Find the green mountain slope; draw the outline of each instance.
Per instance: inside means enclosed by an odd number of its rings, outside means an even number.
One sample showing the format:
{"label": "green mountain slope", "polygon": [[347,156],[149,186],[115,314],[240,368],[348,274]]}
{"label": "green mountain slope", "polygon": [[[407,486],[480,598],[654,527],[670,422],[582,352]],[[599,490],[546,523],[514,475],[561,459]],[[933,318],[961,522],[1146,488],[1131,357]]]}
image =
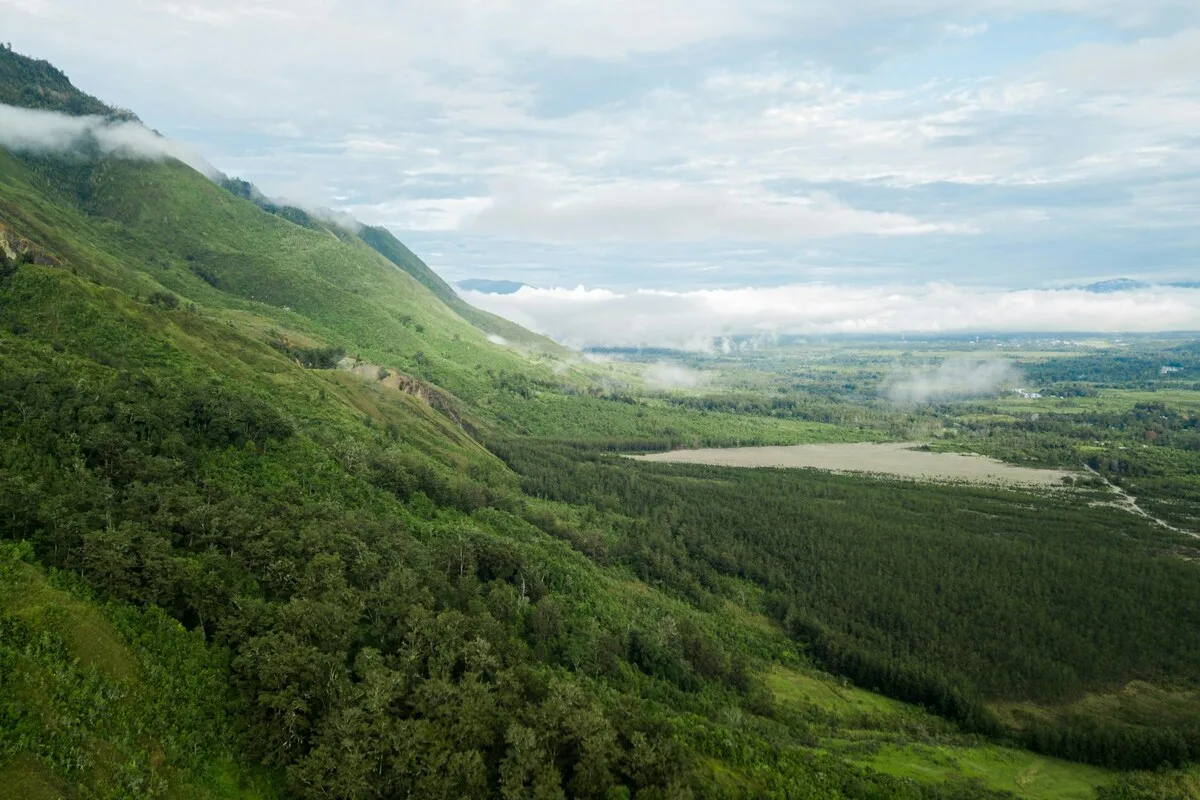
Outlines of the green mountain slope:
{"label": "green mountain slope", "polygon": [[[305,228],[257,208],[179,163],[141,163],[114,159],[75,165],[69,174],[57,175],[51,158],[35,162],[36,175],[14,168],[5,174],[15,185],[28,187],[47,176],[58,184],[58,204],[46,207],[46,226],[59,231],[68,224],[90,225],[95,233],[89,240],[136,270],[162,287],[209,308],[240,312],[342,347],[390,366],[423,375],[452,390],[470,391],[482,382],[473,372],[475,363],[523,371],[530,366],[525,358],[487,341],[485,335],[434,298],[425,288],[356,239],[345,241],[327,232]],[[81,213],[71,214],[66,204],[75,204]]]}
{"label": "green mountain slope", "polygon": [[[58,266],[7,262],[0,286],[0,511],[6,537],[30,543],[37,561],[78,577],[122,614],[131,606],[163,609],[211,646],[230,653],[222,678],[234,694],[235,759],[217,745],[180,746],[105,707],[85,704],[97,678],[56,669],[63,657],[26,665],[24,649],[10,655],[4,675],[47,669],[46,694],[6,692],[0,772],[71,796],[127,796],[130,787],[227,786],[305,796],[523,796],[529,793],[618,796],[624,786],[646,797],[676,797],[717,785],[726,796],[868,796],[893,780],[778,746],[794,738],[793,723],[764,716],[746,729],[725,729],[722,714],[770,714],[771,695],[749,666],[758,658],[785,658],[792,648],[779,632],[746,627],[720,605],[705,612],[639,583],[621,567],[602,567],[569,543],[590,536],[584,517],[522,497],[500,463],[419,399],[342,371],[308,369],[204,311],[138,301]],[[53,713],[79,728],[88,758],[59,757],[59,746],[29,726]],[[30,606],[36,589],[15,585],[15,606]],[[937,796],[897,782],[906,797]],[[249,780],[262,766],[267,789]],[[772,764],[767,774],[753,773],[764,757]],[[152,684],[146,702],[163,702]]]}
{"label": "green mountain slope", "polygon": [[[0,161],[0,514],[5,538],[26,543],[40,567],[14,565],[6,609],[34,608],[44,581],[37,569],[60,569],[113,606],[90,611],[90,635],[112,654],[130,653],[132,633],[108,633],[100,620],[160,608],[210,648],[214,673],[235,699],[226,710],[135,676],[156,669],[154,654],[127,679],[62,667],[71,661],[68,628],[13,623],[3,656],[5,695],[0,772],[24,791],[86,796],[195,796],[250,791],[329,796],[682,796],[706,782],[805,787],[815,796],[837,796],[847,775],[874,787],[891,781],[845,765],[824,773],[796,754],[768,776],[749,778],[759,756],[731,758],[704,744],[719,709],[762,703],[764,688],[731,652],[790,648],[782,637],[731,628],[720,610],[704,613],[651,589],[630,599],[625,570],[600,567],[562,537],[583,535],[581,524],[520,494],[516,477],[472,436],[474,424],[495,425],[489,402],[503,380],[519,388],[560,386],[543,358],[496,344],[411,276],[362,242],[274,215],[179,164],[2,152]],[[142,713],[173,702],[195,709],[199,728],[220,731],[220,714],[231,714],[233,744],[155,728]],[[406,376],[403,382],[331,368],[338,350]],[[768,755],[769,738],[747,729],[741,749]],[[66,641],[44,657],[21,642]],[[686,659],[684,645],[709,655],[702,669]],[[54,738],[59,730],[78,731],[79,748]]]}
{"label": "green mountain slope", "polygon": [[273,795],[269,776],[252,774],[239,765],[230,744],[232,698],[225,677],[227,666],[223,654],[155,608],[140,611],[128,606],[100,605],[77,580],[60,573],[50,575],[28,562],[29,551],[0,542],[0,716],[0,752],[17,750],[23,753],[0,764],[0,797],[24,800],[70,796],[163,796],[249,800]]}
{"label": "green mountain slope", "polygon": [[0,104],[45,110],[58,111],[76,115],[97,115],[112,119],[135,120],[136,116],[130,112],[112,107],[76,88],[65,74],[46,61],[28,58],[13,51],[10,45],[0,45]]}
{"label": "green mountain slope", "polygon": [[365,226],[358,234],[363,241],[413,277],[450,308],[479,329],[518,344],[535,344],[560,356],[565,354],[565,350],[502,318],[476,308],[462,300],[448,283],[443,280],[388,230],[379,227]]}

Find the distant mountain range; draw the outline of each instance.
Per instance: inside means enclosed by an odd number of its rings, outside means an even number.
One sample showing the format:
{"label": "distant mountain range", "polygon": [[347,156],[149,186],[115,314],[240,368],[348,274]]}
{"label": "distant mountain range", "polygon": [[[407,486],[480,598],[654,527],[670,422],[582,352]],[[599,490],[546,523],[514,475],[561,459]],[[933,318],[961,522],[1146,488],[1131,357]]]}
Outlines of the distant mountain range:
{"label": "distant mountain range", "polygon": [[1077,287],[1093,293],[1104,294],[1143,289],[1155,286],[1165,286],[1177,288],[1200,288],[1200,282],[1195,281],[1183,282],[1171,282],[1158,284],[1146,282],[1128,278],[1119,278],[1092,283]]}
{"label": "distant mountain range", "polygon": [[[1162,286],[1176,288],[1200,288],[1200,281],[1193,281],[1154,283],[1124,277],[1090,283],[1085,285],[1074,285],[1066,288],[1080,289],[1097,294],[1107,294],[1151,288],[1155,286]],[[462,290],[497,295],[512,294],[529,285],[518,281],[485,279],[467,279],[454,284]]]}

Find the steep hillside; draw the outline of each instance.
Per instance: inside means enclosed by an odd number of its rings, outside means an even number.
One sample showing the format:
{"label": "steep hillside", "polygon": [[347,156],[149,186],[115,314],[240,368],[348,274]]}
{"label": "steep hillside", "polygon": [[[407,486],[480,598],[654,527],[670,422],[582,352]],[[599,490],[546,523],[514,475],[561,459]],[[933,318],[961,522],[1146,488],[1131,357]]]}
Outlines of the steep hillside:
{"label": "steep hillside", "polygon": [[136,116],[131,112],[110,106],[96,98],[81,91],[72,84],[65,74],[46,61],[31,59],[13,51],[10,44],[0,45],[0,104],[63,112],[75,115],[96,115],[112,119],[135,120]]}
{"label": "steep hillside", "polygon": [[516,344],[534,344],[561,357],[567,353],[564,349],[502,318],[476,308],[462,300],[448,283],[443,280],[418,257],[385,228],[365,226],[358,233],[363,241],[413,277],[458,314],[480,329]]}
{"label": "steep hillside", "polygon": [[227,668],[222,652],[207,646],[197,631],[190,632],[159,610],[98,604],[76,578],[60,573],[49,574],[32,564],[29,550],[0,541],[0,752],[25,751],[15,758],[0,763],[0,797],[27,800],[81,795],[172,796],[250,800],[273,795],[270,779],[241,768],[230,745],[232,697],[224,675]]}
{"label": "steep hillside", "polygon": [[570,352],[548,339],[532,333],[504,319],[469,305],[443,280],[416,255],[385,228],[363,225],[351,219],[334,219],[268,198],[256,187],[244,180],[226,178],[221,181],[221,185],[235,195],[251,201],[266,211],[310,230],[326,232],[346,242],[360,240],[418,281],[439,300],[465,320],[486,333],[497,335],[512,343],[532,346],[540,351],[566,357]]}
{"label": "steep hillside", "polygon": [[[516,476],[478,442],[479,433],[541,392],[579,413],[606,403],[623,419],[634,420],[633,406],[579,393],[589,374],[557,375],[532,334],[520,334],[522,349],[497,345],[409,273],[359,240],[263,209],[178,163],[0,151],[0,520],[24,555],[7,567],[0,773],[23,793],[95,797],[271,793],[310,796],[600,796],[681,797],[707,782],[737,787],[760,756],[723,756],[709,744],[719,710],[771,702],[738,651],[789,652],[785,638],[732,626],[720,608],[704,612],[632,580],[624,569],[595,563],[569,543],[588,534],[578,511],[551,508],[520,493]],[[85,636],[126,672],[70,665],[78,621],[26,622],[26,610],[45,606],[45,570],[76,580]],[[847,764],[822,772],[797,753],[748,786],[804,786],[816,796],[836,796],[847,778],[869,787],[892,783]],[[204,644],[205,666],[169,668],[217,684],[173,686],[153,680],[179,637]],[[155,632],[146,658],[136,655],[137,629],[111,622],[158,609],[191,633]],[[741,732],[747,752],[768,753],[790,728],[770,722],[774,730]],[[163,704],[190,709],[191,728],[164,729]],[[707,654],[703,667],[688,661],[683,647]],[[47,641],[45,654],[21,643]]]}
{"label": "steep hillside", "polygon": [[112,159],[63,165],[55,158],[37,157],[20,164],[9,158],[0,167],[12,190],[34,198],[40,185],[53,187],[53,202],[39,202],[39,218],[33,219],[27,206],[12,209],[11,225],[15,232],[54,249],[53,239],[72,228],[87,229],[87,247],[119,260],[119,273],[142,278],[209,309],[252,316],[283,333],[300,333],[388,366],[422,376],[456,392],[479,393],[484,381],[475,366],[522,371],[537,368],[518,353],[494,344],[412,278],[355,238],[340,239],[326,231],[307,229],[234,196],[182,164],[137,162]]}

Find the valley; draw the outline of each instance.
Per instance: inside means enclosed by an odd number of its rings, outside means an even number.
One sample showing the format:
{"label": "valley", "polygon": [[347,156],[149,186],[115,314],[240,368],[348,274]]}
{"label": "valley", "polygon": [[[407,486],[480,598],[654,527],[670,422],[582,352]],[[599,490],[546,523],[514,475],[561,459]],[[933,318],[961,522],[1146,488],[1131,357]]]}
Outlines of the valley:
{"label": "valley", "polygon": [[[702,351],[576,351],[471,306],[386,229],[344,224],[265,198],[245,181],[201,174],[174,158],[101,151],[84,143],[69,151],[0,149],[0,668],[0,798],[523,798],[818,798],[1154,800],[1194,796],[1200,776],[1200,545],[1200,345],[1194,336],[801,337],[737,341]],[[59,70],[6,49],[0,53],[0,98],[49,112],[129,118],[77,89]],[[1148,517],[1113,508],[1112,486],[1135,498]]]}

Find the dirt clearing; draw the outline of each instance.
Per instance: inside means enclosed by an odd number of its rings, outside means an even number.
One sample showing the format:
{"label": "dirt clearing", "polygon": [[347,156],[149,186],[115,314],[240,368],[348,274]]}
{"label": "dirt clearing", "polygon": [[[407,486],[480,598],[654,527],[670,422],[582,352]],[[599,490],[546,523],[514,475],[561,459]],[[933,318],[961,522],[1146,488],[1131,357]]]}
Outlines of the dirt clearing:
{"label": "dirt clearing", "polygon": [[1042,486],[1063,486],[1065,477],[1076,477],[1078,473],[1059,470],[1030,468],[1011,465],[981,455],[931,452],[918,449],[920,443],[853,443],[682,450],[629,457],[644,461],[701,464],[738,467],[812,468],[837,472],[860,472],[939,482],[964,482],[1001,485]]}

